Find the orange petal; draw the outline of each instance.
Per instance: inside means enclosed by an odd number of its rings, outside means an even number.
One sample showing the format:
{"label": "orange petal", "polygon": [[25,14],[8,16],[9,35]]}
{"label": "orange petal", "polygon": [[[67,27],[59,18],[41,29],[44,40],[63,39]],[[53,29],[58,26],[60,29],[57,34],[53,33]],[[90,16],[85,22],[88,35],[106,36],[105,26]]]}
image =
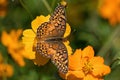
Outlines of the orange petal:
{"label": "orange petal", "polygon": [[22,34],[23,30],[22,32],[22,29],[17,29],[19,30],[14,30],[12,35],[11,33],[13,32],[11,30],[10,36],[13,37],[14,37],[14,39],[18,40]]}
{"label": "orange petal", "polygon": [[1,40],[2,44],[6,46],[10,46],[8,45],[12,42],[11,38],[6,31],[3,31],[2,33]]}
{"label": "orange petal", "polygon": [[85,58],[90,58],[94,57],[94,51],[92,46],[87,46],[87,47],[83,49],[82,53],[82,57]]}
{"label": "orange petal", "polygon": [[22,67],[26,65],[25,64],[24,57],[18,53],[11,52],[13,53],[11,55],[12,57],[16,62],[18,65]]}
{"label": "orange petal", "polygon": [[66,76],[67,76],[67,80],[79,80],[85,77],[84,73],[81,71],[69,71]]}
{"label": "orange petal", "polygon": [[104,59],[102,57],[98,56],[99,57],[94,57],[90,60],[90,64],[96,65],[96,64],[100,65],[98,64],[103,64],[104,63]]}
{"label": "orange petal", "polygon": [[13,67],[11,65],[7,64],[0,64],[0,77],[3,76],[11,77],[13,74]]}
{"label": "orange petal", "polygon": [[100,80],[99,77],[95,77],[90,74],[89,74],[85,76],[83,80]]}
{"label": "orange petal", "polygon": [[96,76],[101,76],[101,77],[111,72],[111,71],[110,67],[103,64],[98,64],[100,65],[94,65],[93,68],[93,75]]}
{"label": "orange petal", "polygon": [[74,54],[69,56],[69,68],[72,70],[81,70],[82,66],[84,66],[80,63],[81,61],[81,55],[82,51],[79,49],[77,49]]}

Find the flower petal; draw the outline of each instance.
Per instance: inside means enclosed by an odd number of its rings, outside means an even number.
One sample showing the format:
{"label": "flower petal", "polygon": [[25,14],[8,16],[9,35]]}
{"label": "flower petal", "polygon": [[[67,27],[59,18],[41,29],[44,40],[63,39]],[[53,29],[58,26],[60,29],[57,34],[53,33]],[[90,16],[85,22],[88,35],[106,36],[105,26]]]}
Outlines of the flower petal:
{"label": "flower petal", "polygon": [[67,42],[63,42],[67,49],[68,53],[68,55],[71,55],[73,53],[72,50],[72,49],[69,44],[69,41],[65,41]]}
{"label": "flower petal", "polygon": [[23,31],[23,36],[26,37],[35,38],[36,34],[37,33],[34,33],[32,29],[27,29]]}
{"label": "flower petal", "polygon": [[0,64],[0,77],[3,76],[7,75],[5,76],[10,77],[13,75],[13,67],[11,65],[7,64]]}
{"label": "flower petal", "polygon": [[33,20],[31,24],[32,28],[35,33],[37,32],[37,29],[42,23],[47,22],[49,21],[50,15],[46,16],[46,17],[42,15],[41,16],[37,16],[36,19]]}
{"label": "flower petal", "polygon": [[2,44],[6,46],[9,46],[11,42],[13,42],[10,37],[6,31],[3,31],[2,33],[1,40]]}
{"label": "flower petal", "polygon": [[89,74],[85,76],[83,80],[101,80],[99,78],[95,77],[90,74],[89,76]]}
{"label": "flower petal", "polygon": [[98,56],[97,57],[93,57],[90,61],[90,63],[94,65],[99,64],[97,65],[102,64],[104,63],[104,59],[102,57]]}
{"label": "flower petal", "polygon": [[84,74],[82,71],[69,71],[67,74],[67,80],[79,80],[83,78],[84,78],[85,75]]}
{"label": "flower petal", "polygon": [[20,52],[15,53],[17,52],[13,51],[15,50],[9,49],[9,51],[12,57],[16,62],[18,65],[22,67],[26,65],[25,64],[24,58],[21,54]]}
{"label": "flower petal", "polygon": [[83,65],[81,61],[81,55],[82,51],[79,49],[77,49],[74,54],[69,56],[69,69],[72,70],[81,70],[81,69]]}
{"label": "flower petal", "polygon": [[93,64],[93,75],[96,76],[103,76],[109,73],[110,73],[111,69],[110,71],[110,67],[105,65],[104,63],[104,59],[101,57],[95,57],[89,61],[91,62],[89,63]]}
{"label": "flower petal", "polygon": [[94,65],[93,68],[93,75],[96,76],[100,76],[101,77],[111,72],[110,67],[103,64],[99,65],[101,64],[97,65]]}
{"label": "flower petal", "polygon": [[24,30],[23,33],[22,41],[25,46],[24,49],[25,47],[25,54],[22,54],[28,59],[35,59],[35,52],[33,52],[33,46],[35,37],[35,33],[31,30],[33,29],[26,29],[28,30]]}
{"label": "flower petal", "polygon": [[64,38],[70,35],[71,29],[69,24],[67,22],[66,24],[66,30],[64,36]]}
{"label": "flower petal", "polygon": [[85,48],[84,49],[82,52],[82,57],[85,58],[90,58],[94,57],[94,51],[92,47],[93,46],[88,46]]}
{"label": "flower petal", "polygon": [[25,53],[23,54],[25,58],[30,59],[35,59],[35,52],[32,51],[32,47],[34,46],[27,44],[27,46],[25,46]]}

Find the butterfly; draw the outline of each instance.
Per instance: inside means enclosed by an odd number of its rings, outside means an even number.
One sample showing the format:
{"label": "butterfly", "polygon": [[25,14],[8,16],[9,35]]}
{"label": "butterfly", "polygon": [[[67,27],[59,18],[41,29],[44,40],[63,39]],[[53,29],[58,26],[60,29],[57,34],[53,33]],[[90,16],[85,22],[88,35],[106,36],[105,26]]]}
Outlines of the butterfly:
{"label": "butterfly", "polygon": [[36,53],[42,54],[41,55],[51,59],[51,61],[54,62],[52,63],[56,65],[59,71],[65,74],[66,72],[67,74],[68,68],[68,52],[66,47],[63,43],[63,37],[66,30],[66,23],[65,8],[67,6],[60,4],[55,8],[55,10],[49,19],[49,21],[47,22],[42,23],[37,29],[37,33],[36,36],[37,40]]}

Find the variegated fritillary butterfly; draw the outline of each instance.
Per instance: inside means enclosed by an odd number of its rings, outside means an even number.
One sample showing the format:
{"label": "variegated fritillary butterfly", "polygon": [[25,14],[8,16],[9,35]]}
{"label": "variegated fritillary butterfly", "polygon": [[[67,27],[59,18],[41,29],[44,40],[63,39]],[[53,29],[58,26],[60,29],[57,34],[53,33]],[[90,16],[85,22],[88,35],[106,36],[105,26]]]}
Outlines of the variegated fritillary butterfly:
{"label": "variegated fritillary butterfly", "polygon": [[44,56],[50,58],[52,62],[56,65],[60,72],[65,73],[67,73],[68,69],[68,53],[66,47],[63,43],[63,38],[66,28],[66,22],[65,9],[65,5],[59,4],[56,8],[54,12],[51,16],[48,22],[46,22],[40,25],[37,30],[37,37],[36,35],[37,41],[36,52],[39,53]]}

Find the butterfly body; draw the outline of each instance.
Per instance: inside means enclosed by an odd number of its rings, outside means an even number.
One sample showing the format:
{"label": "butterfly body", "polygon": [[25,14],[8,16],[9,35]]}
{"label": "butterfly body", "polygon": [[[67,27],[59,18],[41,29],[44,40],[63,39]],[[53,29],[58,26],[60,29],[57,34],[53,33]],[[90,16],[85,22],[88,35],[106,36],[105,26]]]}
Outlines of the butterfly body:
{"label": "butterfly body", "polygon": [[44,56],[51,59],[52,62],[56,65],[60,72],[65,73],[67,73],[68,69],[68,52],[66,47],[63,42],[63,38],[66,28],[66,21],[65,10],[65,6],[60,4],[55,10],[53,14],[51,16],[48,22],[43,23],[38,27],[36,36],[37,40],[36,52],[39,53]]}

